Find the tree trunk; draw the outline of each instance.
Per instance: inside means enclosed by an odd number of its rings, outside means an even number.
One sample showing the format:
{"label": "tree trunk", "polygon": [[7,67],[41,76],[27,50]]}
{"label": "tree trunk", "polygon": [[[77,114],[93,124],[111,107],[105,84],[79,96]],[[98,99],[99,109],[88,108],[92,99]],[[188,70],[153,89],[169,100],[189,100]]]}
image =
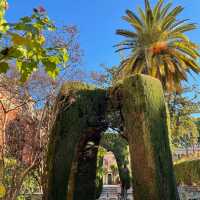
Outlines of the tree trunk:
{"label": "tree trunk", "polygon": [[73,161],[70,173],[69,181],[68,186],[67,200],[73,200],[75,185],[75,179],[77,172],[77,159],[76,157]]}
{"label": "tree trunk", "polygon": [[[5,139],[6,127],[8,118],[8,114],[5,110],[3,115],[5,115],[2,118],[2,130],[0,132],[1,133],[0,138],[1,136],[0,141],[0,184],[3,184],[4,182],[4,166],[5,168],[4,164],[5,144]],[[2,109],[4,110],[3,107]]]}
{"label": "tree trunk", "polygon": [[96,180],[97,160],[98,147],[100,140],[100,134],[101,132],[96,131],[96,133],[92,133],[88,135],[85,143],[79,155],[77,173],[75,183],[74,200],[81,200],[85,199],[90,200],[95,200],[96,198]]}
{"label": "tree trunk", "polygon": [[166,109],[165,101],[161,84],[158,80],[148,76],[142,75],[135,75],[124,80],[123,84],[120,91],[122,96],[122,112],[124,123],[124,129],[128,138],[131,157],[131,162],[133,177],[134,199],[137,200],[179,200],[173,169],[172,158],[170,149],[168,136],[170,131],[169,121]]}
{"label": "tree trunk", "polygon": [[78,145],[82,136],[87,134],[91,129],[100,128],[103,130],[106,128],[105,121],[105,111],[107,103],[107,96],[105,90],[95,89],[95,88],[79,82],[67,82],[62,88],[60,94],[56,103],[57,109],[57,115],[51,132],[49,144],[48,156],[47,160],[48,172],[48,200],[67,200],[68,187],[70,174],[73,160],[74,160],[75,152]]}

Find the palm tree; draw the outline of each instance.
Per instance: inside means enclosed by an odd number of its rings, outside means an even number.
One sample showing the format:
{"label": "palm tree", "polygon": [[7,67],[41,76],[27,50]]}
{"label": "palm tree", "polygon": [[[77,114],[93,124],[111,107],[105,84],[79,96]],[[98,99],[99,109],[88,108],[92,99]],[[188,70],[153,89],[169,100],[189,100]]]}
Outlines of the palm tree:
{"label": "palm tree", "polygon": [[192,71],[199,74],[200,69],[197,63],[197,59],[199,56],[197,45],[190,41],[188,37],[184,33],[196,29],[196,24],[187,22],[187,20],[178,20],[177,17],[183,10],[183,6],[178,6],[172,9],[172,2],[164,4],[164,0],[158,0],[157,4],[152,8],[148,0],[145,0],[145,9],[138,8],[138,15],[129,10],[126,11],[126,15],[122,18],[129,23],[133,27],[133,31],[119,29],[116,33],[127,38],[122,42],[115,46],[117,47],[117,51],[122,51],[128,49],[130,53],[121,63],[119,71],[119,77],[123,77],[127,75],[139,73],[147,74],[157,78],[162,82],[164,89],[169,90],[177,90],[181,88],[181,80],[187,80],[187,72],[191,73]]}

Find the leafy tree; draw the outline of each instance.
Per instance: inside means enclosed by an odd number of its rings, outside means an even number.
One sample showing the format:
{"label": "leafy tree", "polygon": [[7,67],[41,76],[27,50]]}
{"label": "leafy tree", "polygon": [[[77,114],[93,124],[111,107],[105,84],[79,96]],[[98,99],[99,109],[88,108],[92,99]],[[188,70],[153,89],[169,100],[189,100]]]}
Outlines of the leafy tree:
{"label": "leafy tree", "polygon": [[171,137],[171,139],[173,147],[181,147],[186,149],[186,150],[190,147],[192,147],[197,144],[198,140],[198,131],[195,118],[191,116],[194,114],[200,113],[199,91],[197,86],[194,85],[189,87],[184,87],[181,91],[177,92],[166,93],[166,102],[167,100],[170,115],[171,127],[172,132]]}
{"label": "leafy tree", "polygon": [[[1,46],[0,55],[0,73],[6,73],[8,70],[10,65],[14,63],[21,75],[21,81],[25,81],[32,73],[32,72],[36,71],[41,67],[43,67],[50,77],[54,78],[58,75],[60,70],[59,65],[63,65],[67,62],[68,58],[67,49],[56,46],[46,46],[45,39],[45,33],[49,31],[55,31],[56,29],[53,23],[49,18],[46,13],[45,9],[41,7],[34,9],[34,13],[30,16],[23,17],[16,23],[11,23],[5,22],[4,16],[5,12],[6,6],[1,6],[0,13],[0,32],[1,30],[0,38],[1,42],[8,41],[6,45]],[[8,3],[4,0],[1,0],[0,3],[3,5]]]}
{"label": "leafy tree", "polygon": [[189,119],[180,119],[179,124],[178,126],[173,127],[172,132],[172,144],[176,147],[180,147],[186,149],[186,151],[187,151],[189,147],[193,147],[197,144],[198,138],[198,132],[197,127],[194,121],[195,120]]}
{"label": "leafy tree", "polygon": [[171,118],[173,118],[178,124],[179,118],[184,117],[190,116],[193,114],[198,114],[200,111],[199,90],[198,85],[193,85],[191,86],[186,86],[181,89],[181,91],[177,92],[175,92],[165,93],[166,100],[168,104],[170,114]]}
{"label": "leafy tree", "polygon": [[[44,163],[46,156],[46,150],[48,139],[48,133],[51,126],[51,121],[55,115],[52,111],[52,106],[57,96],[57,94],[62,83],[67,80],[79,79],[78,68],[82,55],[78,39],[78,29],[74,26],[65,26],[46,36],[46,41],[48,46],[56,46],[61,49],[67,47],[70,54],[69,57],[69,61],[66,66],[60,66],[61,73],[54,79],[48,76],[41,67],[38,71],[32,73],[28,80],[22,83],[18,80],[20,79],[20,74],[13,65],[6,74],[0,74],[0,93],[4,98],[0,100],[0,127],[2,122],[4,127],[0,132],[3,131],[3,134],[0,133],[0,137],[5,136],[6,140],[5,144],[0,144],[3,150],[0,154],[7,160],[11,159],[11,158],[15,160],[16,164],[10,167],[6,165],[3,167],[6,175],[4,178],[7,191],[7,199],[15,198],[19,193],[22,194],[26,191],[29,191],[33,187],[29,185],[29,180],[39,185],[41,191],[45,192],[46,182],[46,173]],[[26,163],[19,158],[26,156],[22,150],[25,141],[25,146],[30,146],[28,158],[34,162]],[[29,133],[34,132],[34,138],[41,138],[40,139],[27,141],[27,138],[33,138]],[[13,112],[17,114],[17,119],[10,119],[9,115],[13,115]],[[31,129],[23,128],[31,125]],[[9,135],[13,136],[8,142]],[[37,176],[31,176],[34,172]],[[34,190],[34,192],[38,192],[38,190]],[[13,175],[18,174],[17,177]],[[32,154],[32,159],[30,155],[30,154]],[[19,196],[22,198],[23,195]]]}
{"label": "leafy tree", "polygon": [[198,143],[200,146],[200,119],[198,118],[196,118],[195,123],[196,124],[199,135],[198,136]]}
{"label": "leafy tree", "polygon": [[170,90],[177,90],[181,88],[181,80],[187,80],[187,72],[192,71],[199,74],[200,70],[197,61],[199,54],[197,50],[197,45],[189,40],[185,33],[192,30],[196,29],[196,24],[187,22],[187,20],[178,20],[177,17],[183,10],[183,6],[176,6],[174,9],[171,2],[164,4],[164,0],[159,0],[154,7],[151,7],[149,0],[145,0],[145,9],[138,8],[138,15],[129,10],[126,11],[126,15],[122,18],[131,25],[133,29],[132,31],[121,29],[117,30],[117,34],[121,35],[127,38],[127,39],[117,45],[117,51],[129,50],[130,54],[121,63],[119,73],[119,77],[122,77],[131,74],[143,73],[158,78],[162,83],[165,89]]}
{"label": "leafy tree", "polygon": [[103,64],[101,66],[104,71],[105,72],[98,72],[92,71],[90,74],[91,81],[96,85],[103,88],[107,88],[112,86],[112,85],[116,84],[116,83],[118,80],[117,76],[119,68],[117,67],[119,66],[114,66],[110,67]]}

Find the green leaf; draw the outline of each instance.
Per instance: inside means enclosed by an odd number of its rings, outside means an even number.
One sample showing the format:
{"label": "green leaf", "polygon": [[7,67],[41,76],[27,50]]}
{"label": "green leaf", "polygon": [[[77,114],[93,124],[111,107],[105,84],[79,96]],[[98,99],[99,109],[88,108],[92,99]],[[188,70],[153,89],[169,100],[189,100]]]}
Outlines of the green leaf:
{"label": "green leaf", "polygon": [[9,68],[9,67],[8,63],[4,62],[0,62],[0,73],[6,73]]}
{"label": "green leaf", "polygon": [[23,17],[19,20],[23,22],[21,23],[28,23],[32,21],[32,19],[30,17],[26,16],[27,17]]}
{"label": "green leaf", "polygon": [[59,73],[59,69],[56,65],[55,63],[49,63],[51,62],[47,63],[46,62],[45,69],[45,70],[50,77],[54,79],[55,79],[55,78]]}
{"label": "green leaf", "polygon": [[32,72],[37,70],[37,63],[33,61],[32,62],[30,61],[17,61],[16,64],[17,68],[21,75],[21,79],[19,79],[23,82],[25,82],[32,73]]}
{"label": "green leaf", "polygon": [[21,71],[22,66],[22,62],[19,60],[16,61],[16,66],[19,71]]}
{"label": "green leaf", "polygon": [[40,29],[39,31],[38,28],[37,29],[34,25],[30,24],[18,23],[19,24],[15,24],[14,28],[15,30],[24,31],[30,32],[34,34],[39,34]]}
{"label": "green leaf", "polygon": [[18,58],[26,55],[26,50],[23,48],[22,47],[20,48],[11,47],[9,51],[9,56],[12,58]]}
{"label": "green leaf", "polygon": [[58,56],[50,56],[47,58],[48,62],[55,64],[59,64],[60,62],[60,60]]}
{"label": "green leaf", "polygon": [[[60,69],[58,68],[56,68],[53,70],[46,71],[49,76],[54,79],[57,77],[60,71]],[[45,69],[46,69],[46,68],[45,67]]]}

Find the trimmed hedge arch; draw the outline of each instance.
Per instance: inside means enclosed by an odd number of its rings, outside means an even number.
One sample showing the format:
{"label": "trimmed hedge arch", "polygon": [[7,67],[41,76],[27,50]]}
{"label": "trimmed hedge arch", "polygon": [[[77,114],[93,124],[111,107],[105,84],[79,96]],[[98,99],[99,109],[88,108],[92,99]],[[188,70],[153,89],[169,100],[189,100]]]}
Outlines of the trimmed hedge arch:
{"label": "trimmed hedge arch", "polygon": [[[80,166],[85,162],[79,154],[81,152],[83,153],[86,146],[82,144],[83,138],[87,138],[90,134],[102,133],[107,127],[106,118],[107,110],[114,105],[114,109],[120,109],[123,120],[123,125],[128,141],[130,150],[132,171],[134,179],[133,186],[135,191],[134,195],[134,199],[139,200],[168,200],[179,200],[173,169],[173,166],[168,137],[169,133],[169,127],[164,97],[161,84],[157,79],[144,75],[135,75],[125,79],[117,86],[111,90],[112,94],[108,97],[108,92],[100,89],[89,86],[83,83],[75,82],[66,83],[61,90],[56,106],[56,118],[52,130],[50,138],[48,156],[48,200],[70,200],[68,195],[69,181],[70,177],[75,177],[75,180],[81,180],[81,171]],[[75,176],[70,176],[72,165],[74,159],[79,164]],[[80,190],[73,194],[73,200],[82,199],[79,197]],[[95,195],[88,195],[83,198],[89,200],[94,200]],[[95,170],[94,162],[86,169],[87,172],[92,165]],[[75,182],[74,191],[78,188]],[[87,184],[92,188],[93,184]],[[91,182],[95,182],[95,179],[91,180]],[[87,181],[85,176],[83,180]],[[96,154],[94,153],[94,160]]]}

